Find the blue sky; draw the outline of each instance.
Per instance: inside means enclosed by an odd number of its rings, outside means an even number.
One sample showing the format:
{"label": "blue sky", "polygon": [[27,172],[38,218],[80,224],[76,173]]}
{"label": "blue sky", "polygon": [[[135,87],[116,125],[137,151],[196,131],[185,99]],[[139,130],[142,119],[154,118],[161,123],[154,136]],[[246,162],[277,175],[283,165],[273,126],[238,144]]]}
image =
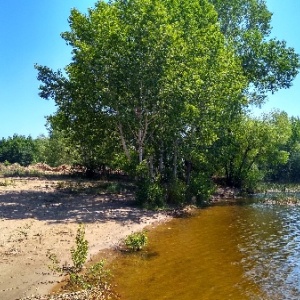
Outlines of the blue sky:
{"label": "blue sky", "polygon": [[[93,7],[96,0],[91,0],[0,0],[0,132],[0,138],[11,136],[15,133],[35,138],[40,134],[47,134],[45,116],[55,112],[55,107],[53,102],[41,99],[38,95],[38,89],[39,83],[36,78],[37,73],[34,67],[35,63],[48,66],[54,69],[62,68],[70,62],[71,50],[60,36],[61,32],[68,30],[68,18],[71,8],[76,7],[82,12],[86,12],[88,7]],[[300,38],[297,30],[300,26],[300,0],[267,0],[268,9],[274,13],[272,22],[273,30],[272,36],[287,42],[288,46],[293,47],[300,53]],[[293,87],[288,90],[283,90],[269,97],[269,102],[258,111],[268,111],[273,108],[284,110],[291,116],[300,116],[300,78],[300,74],[294,82]]]}

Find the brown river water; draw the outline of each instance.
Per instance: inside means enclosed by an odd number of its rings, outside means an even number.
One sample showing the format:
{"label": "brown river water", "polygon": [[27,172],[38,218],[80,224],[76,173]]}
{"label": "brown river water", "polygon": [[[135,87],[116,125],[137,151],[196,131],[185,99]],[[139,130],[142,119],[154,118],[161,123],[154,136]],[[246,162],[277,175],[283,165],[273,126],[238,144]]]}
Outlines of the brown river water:
{"label": "brown river water", "polygon": [[234,300],[251,299],[281,300],[286,299],[292,300],[300,299],[300,207],[295,207],[255,204],[246,204],[242,205],[233,205],[215,206],[202,209],[193,217],[181,219],[175,219],[148,232],[149,244],[145,250],[136,254],[121,254],[111,268],[117,282],[117,290],[123,300],[191,300],[196,299],[207,300],[230,299]]}

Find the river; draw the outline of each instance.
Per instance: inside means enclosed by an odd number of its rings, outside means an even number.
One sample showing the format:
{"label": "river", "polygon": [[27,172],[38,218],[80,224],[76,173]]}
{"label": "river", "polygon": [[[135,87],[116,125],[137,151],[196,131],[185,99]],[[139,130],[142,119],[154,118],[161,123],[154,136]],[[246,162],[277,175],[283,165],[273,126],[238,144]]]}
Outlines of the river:
{"label": "river", "polygon": [[181,219],[175,219],[148,232],[149,244],[145,250],[136,254],[121,254],[112,267],[117,283],[117,290],[123,300],[158,300],[162,299],[173,300],[194,300],[253,299],[280,300],[287,299],[292,300],[300,299],[300,207],[253,204],[215,206],[202,209],[193,217]]}

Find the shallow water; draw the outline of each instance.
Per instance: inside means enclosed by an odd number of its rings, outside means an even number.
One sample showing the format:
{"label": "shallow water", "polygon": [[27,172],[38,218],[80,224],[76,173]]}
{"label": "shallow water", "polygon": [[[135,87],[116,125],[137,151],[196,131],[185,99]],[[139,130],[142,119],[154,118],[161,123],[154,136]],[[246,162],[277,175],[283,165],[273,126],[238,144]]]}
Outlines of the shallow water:
{"label": "shallow water", "polygon": [[178,300],[205,299],[213,300],[234,299],[300,299],[300,208],[276,206],[257,204],[249,205],[217,206],[204,209],[193,217],[184,219],[176,219],[149,232],[149,245],[146,250],[141,253],[128,255],[122,255],[117,259],[112,273],[117,277],[118,291],[121,295],[121,299],[130,300],[145,300],[174,299]]}

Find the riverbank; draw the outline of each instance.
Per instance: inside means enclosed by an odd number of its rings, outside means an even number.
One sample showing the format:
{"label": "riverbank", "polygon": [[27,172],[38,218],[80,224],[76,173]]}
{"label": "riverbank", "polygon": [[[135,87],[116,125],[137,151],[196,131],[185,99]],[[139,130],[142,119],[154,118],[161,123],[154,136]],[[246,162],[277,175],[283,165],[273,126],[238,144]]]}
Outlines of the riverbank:
{"label": "riverbank", "polygon": [[[62,277],[51,272],[48,267],[50,262],[47,256],[53,252],[66,266],[71,264],[70,250],[75,244],[75,238],[79,223],[84,223],[86,232],[85,236],[89,243],[89,259],[101,250],[117,246],[120,241],[132,232],[139,231],[148,226],[157,224],[168,220],[172,217],[164,212],[155,212],[138,209],[133,204],[133,196],[130,192],[116,193],[94,193],[77,192],[68,193],[57,188],[66,184],[61,180],[55,179],[29,178],[5,178],[5,184],[0,184],[0,255],[1,259],[0,268],[0,299],[9,300],[30,297],[34,299],[55,299],[42,296],[49,293],[54,285],[62,280]],[[72,299],[80,299],[78,295]]]}

